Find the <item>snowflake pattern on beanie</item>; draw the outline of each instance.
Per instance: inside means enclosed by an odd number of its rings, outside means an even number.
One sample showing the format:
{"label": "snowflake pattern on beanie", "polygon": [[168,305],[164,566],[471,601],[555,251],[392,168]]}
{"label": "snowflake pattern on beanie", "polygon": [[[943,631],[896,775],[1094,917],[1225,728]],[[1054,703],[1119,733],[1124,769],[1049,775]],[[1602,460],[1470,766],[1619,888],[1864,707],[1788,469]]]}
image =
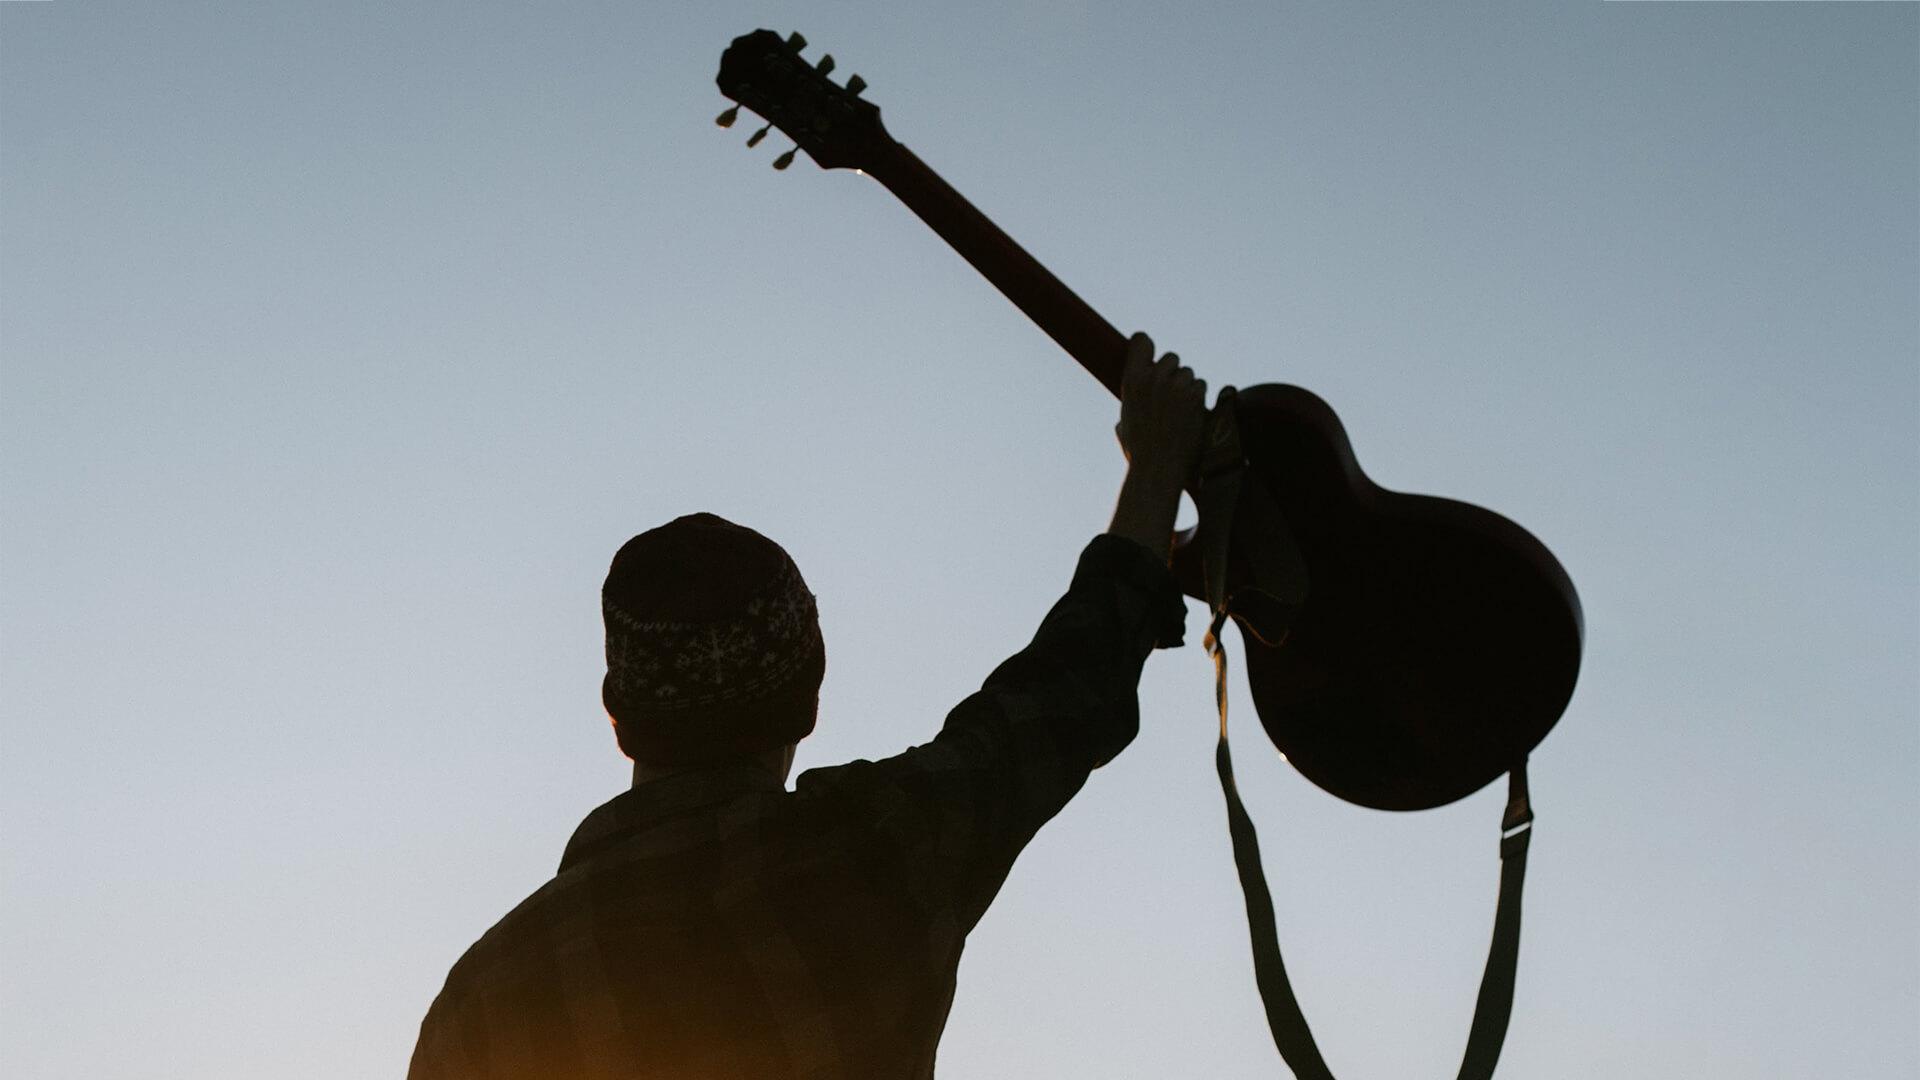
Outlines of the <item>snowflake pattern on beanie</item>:
{"label": "snowflake pattern on beanie", "polygon": [[704,622],[650,621],[637,618],[603,594],[608,688],[619,698],[655,710],[679,710],[752,700],[778,688],[822,649],[815,598],[791,562],[785,563],[764,592],[748,601],[742,614],[732,619]]}

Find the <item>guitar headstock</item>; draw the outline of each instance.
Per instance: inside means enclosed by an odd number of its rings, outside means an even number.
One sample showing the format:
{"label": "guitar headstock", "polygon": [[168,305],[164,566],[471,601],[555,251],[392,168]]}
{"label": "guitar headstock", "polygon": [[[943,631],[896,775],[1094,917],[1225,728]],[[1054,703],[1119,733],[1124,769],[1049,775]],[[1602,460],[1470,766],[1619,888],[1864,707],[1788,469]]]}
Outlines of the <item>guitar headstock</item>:
{"label": "guitar headstock", "polygon": [[[829,54],[811,66],[798,55],[807,42],[797,33],[783,39],[773,31],[762,29],[736,38],[723,54],[716,81],[722,93],[739,104],[716,119],[721,126],[731,126],[742,105],[769,121],[749,139],[748,146],[757,145],[770,128],[778,127],[823,168],[869,169],[893,142],[881,123],[878,106],[857,97],[866,84],[858,75],[851,76],[843,88],[827,78],[835,63]],[[785,169],[796,153],[791,149],[774,163],[775,168]]]}

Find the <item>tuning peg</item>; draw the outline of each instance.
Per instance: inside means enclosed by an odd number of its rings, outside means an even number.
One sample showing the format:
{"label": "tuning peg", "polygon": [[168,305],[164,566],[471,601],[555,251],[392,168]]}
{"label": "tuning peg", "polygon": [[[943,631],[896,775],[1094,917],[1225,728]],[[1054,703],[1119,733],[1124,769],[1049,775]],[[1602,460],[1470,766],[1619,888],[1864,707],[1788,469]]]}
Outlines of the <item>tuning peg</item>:
{"label": "tuning peg", "polygon": [[835,68],[835,62],[831,54],[824,54],[816,64],[816,70],[823,75],[829,74]]}
{"label": "tuning peg", "polygon": [[798,32],[792,32],[786,40],[786,45],[795,52],[799,52],[805,48],[807,43],[806,39]]}
{"label": "tuning peg", "polygon": [[754,132],[748,139],[746,144],[749,148],[757,146],[766,136],[770,130],[773,124],[769,123]]}
{"label": "tuning peg", "polygon": [[856,73],[848,78],[845,88],[849,94],[857,96],[868,85],[864,79]]}
{"label": "tuning peg", "polygon": [[730,127],[734,124],[738,116],[740,106],[736,104],[726,110],[716,118],[715,123],[723,128]]}
{"label": "tuning peg", "polygon": [[773,168],[776,170],[784,170],[790,166],[795,158],[798,147],[797,146],[788,150],[773,162]]}

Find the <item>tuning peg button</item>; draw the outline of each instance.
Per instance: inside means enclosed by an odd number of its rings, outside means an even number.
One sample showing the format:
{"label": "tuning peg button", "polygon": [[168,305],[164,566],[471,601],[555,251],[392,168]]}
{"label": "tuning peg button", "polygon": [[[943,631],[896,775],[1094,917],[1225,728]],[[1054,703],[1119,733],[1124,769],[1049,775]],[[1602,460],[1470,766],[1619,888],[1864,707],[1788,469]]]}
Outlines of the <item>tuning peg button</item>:
{"label": "tuning peg button", "polygon": [[798,147],[790,149],[776,159],[773,163],[774,170],[784,170],[790,166],[795,158]]}
{"label": "tuning peg button", "polygon": [[726,110],[716,118],[715,123],[723,128],[732,126],[737,119],[740,107],[736,104]]}
{"label": "tuning peg button", "polygon": [[856,73],[848,78],[845,88],[849,94],[857,96],[868,85],[864,79]]}
{"label": "tuning peg button", "polygon": [[772,123],[768,124],[754,132],[748,139],[746,144],[749,148],[757,146],[767,135],[771,131]]}
{"label": "tuning peg button", "polygon": [[816,64],[816,69],[820,74],[825,75],[831,73],[835,66],[835,62],[831,54],[824,54]]}
{"label": "tuning peg button", "polygon": [[796,31],[790,34],[786,40],[786,45],[797,53],[806,47],[807,42],[803,35]]}

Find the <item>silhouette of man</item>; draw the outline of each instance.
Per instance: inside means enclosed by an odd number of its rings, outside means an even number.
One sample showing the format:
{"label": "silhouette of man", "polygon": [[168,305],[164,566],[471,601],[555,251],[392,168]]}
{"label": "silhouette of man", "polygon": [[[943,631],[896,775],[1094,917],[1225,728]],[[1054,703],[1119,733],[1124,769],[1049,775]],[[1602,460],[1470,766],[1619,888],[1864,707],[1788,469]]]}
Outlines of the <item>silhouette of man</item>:
{"label": "silhouette of man", "polygon": [[951,712],[934,740],[889,758],[807,771],[786,791],[795,743],[813,729],[825,657],[812,596],[785,551],[758,533],[709,514],[692,514],[635,537],[616,554],[603,590],[608,669],[602,692],[620,747],[634,762],[634,786],[588,814],[567,845],[556,876],[501,919],[455,965],[420,1028],[410,1080],[931,1078],[965,938],[997,892],[1024,844],[1138,731],[1137,679],[1152,648],[1180,644],[1185,605],[1166,565],[1179,495],[1198,458],[1206,387],[1170,353],[1155,363],[1151,341],[1139,334],[1129,342],[1118,431],[1129,463],[1110,528],[1085,547],[1070,585],[1032,639]]}

